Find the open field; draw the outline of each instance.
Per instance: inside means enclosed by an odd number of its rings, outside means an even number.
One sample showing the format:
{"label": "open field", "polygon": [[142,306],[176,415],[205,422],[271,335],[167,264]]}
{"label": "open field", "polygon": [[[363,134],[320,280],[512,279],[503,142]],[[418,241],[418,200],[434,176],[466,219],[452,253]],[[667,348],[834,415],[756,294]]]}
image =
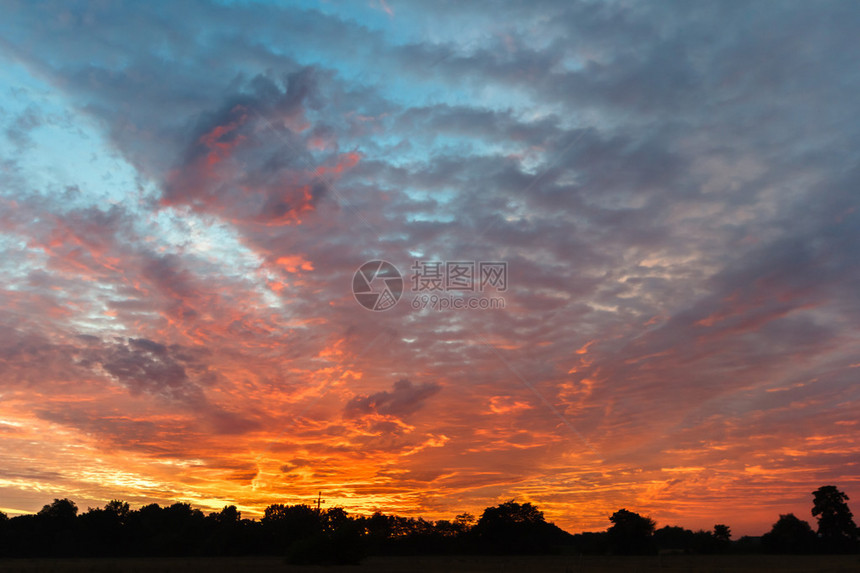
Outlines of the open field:
{"label": "open field", "polygon": [[320,571],[339,571],[359,573],[532,573],[640,573],[661,571],[683,573],[718,573],[727,572],[750,573],[852,573],[860,571],[860,556],[801,556],[729,555],[722,556],[603,557],[547,556],[526,557],[470,556],[372,557],[357,566],[328,567],[287,565],[279,558],[85,559],[12,559],[0,560],[0,572],[53,573],[193,573],[198,572],[217,573],[238,571],[252,573],[282,572],[287,573],[310,573]]}

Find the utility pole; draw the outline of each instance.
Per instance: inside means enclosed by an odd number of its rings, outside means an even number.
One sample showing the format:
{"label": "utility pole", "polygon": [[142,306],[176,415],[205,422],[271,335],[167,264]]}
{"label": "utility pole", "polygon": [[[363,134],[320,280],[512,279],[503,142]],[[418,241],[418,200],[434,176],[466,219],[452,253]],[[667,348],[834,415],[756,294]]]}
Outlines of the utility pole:
{"label": "utility pole", "polygon": [[318,496],[317,503],[316,501],[317,508],[316,510],[318,515],[320,515],[321,511],[321,504],[325,502],[326,501],[321,499],[321,491],[320,491]]}

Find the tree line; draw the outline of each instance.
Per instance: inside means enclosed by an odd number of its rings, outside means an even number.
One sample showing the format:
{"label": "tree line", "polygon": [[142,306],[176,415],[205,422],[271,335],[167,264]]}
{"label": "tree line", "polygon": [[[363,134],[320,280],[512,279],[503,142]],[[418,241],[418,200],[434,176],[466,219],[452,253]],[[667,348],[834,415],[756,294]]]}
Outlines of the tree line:
{"label": "tree line", "polygon": [[134,510],[126,502],[116,501],[80,513],[74,501],[57,498],[36,514],[9,518],[0,511],[0,557],[204,556],[285,555],[291,563],[357,563],[368,554],[435,554],[480,553],[534,554],[551,553],[592,554],[718,553],[730,552],[825,553],[860,551],[857,527],[847,503],[849,497],[834,486],[824,486],[813,492],[812,514],[817,520],[817,531],[792,514],[781,515],[770,531],[759,537],[744,537],[733,541],[729,525],[716,524],[712,531],[694,531],[670,525],[659,529],[651,518],[621,508],[610,516],[608,530],[571,535],[547,520],[534,504],[510,501],[485,509],[479,518],[465,512],[450,520],[433,521],[376,513],[370,516],[350,515],[341,507],[321,509],[305,505],[270,504],[260,520],[245,519],[233,504],[208,515],[184,502],[163,507],[153,503]]}

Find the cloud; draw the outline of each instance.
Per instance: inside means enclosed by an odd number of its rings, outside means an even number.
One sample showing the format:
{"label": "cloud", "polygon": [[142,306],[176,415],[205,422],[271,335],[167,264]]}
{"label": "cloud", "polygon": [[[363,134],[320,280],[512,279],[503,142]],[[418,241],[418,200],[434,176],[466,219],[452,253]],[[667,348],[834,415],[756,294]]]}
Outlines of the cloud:
{"label": "cloud", "polygon": [[356,396],[347,403],[344,409],[344,415],[351,418],[374,413],[386,416],[401,418],[414,413],[420,409],[427,400],[441,391],[441,386],[436,383],[428,382],[416,385],[407,379],[401,379],[394,383],[391,391],[382,391],[369,395],[362,395]]}
{"label": "cloud", "polygon": [[309,150],[324,132],[330,147],[337,151],[336,134],[324,124],[305,134],[312,125],[306,116],[325,106],[318,78],[323,73],[312,67],[306,67],[278,78],[258,74],[244,86],[218,111],[201,117],[193,130],[181,164],[172,168],[166,175],[162,205],[188,205],[203,212],[211,212],[235,219],[267,225],[294,224],[322,198],[331,179],[358,161],[358,154],[333,154],[321,166]]}
{"label": "cloud", "polygon": [[27,108],[11,122],[6,129],[5,134],[11,141],[21,147],[30,146],[32,143],[30,136],[31,131],[41,126],[46,121],[39,112],[37,108],[31,106]]}
{"label": "cloud", "polygon": [[[17,4],[0,21],[4,121],[0,129],[0,406],[11,474],[27,476],[20,451],[45,465],[45,479],[72,468],[63,485],[103,495],[234,497],[250,508],[328,488],[344,505],[442,516],[526,494],[558,522],[574,529],[606,527],[605,516],[623,505],[700,528],[722,519],[753,535],[774,521],[761,506],[739,516],[713,513],[771,493],[799,512],[814,481],[858,484],[847,469],[857,450],[850,415],[859,398],[850,382],[856,362],[858,169],[857,102],[844,95],[860,88],[853,56],[860,10],[849,3],[752,5],[634,4],[550,1],[500,7],[486,2],[452,5],[402,0],[391,6],[402,25],[392,28],[386,11],[326,3],[313,7],[223,4]],[[409,293],[388,313],[369,313],[356,304],[348,287],[357,266],[381,257],[407,273],[414,260],[507,260],[510,272],[504,312],[411,312]],[[92,480],[92,459],[106,459],[102,482],[124,484],[109,492]],[[70,447],[44,439],[68,431]]]}
{"label": "cloud", "polygon": [[129,339],[109,346],[102,352],[96,354],[89,360],[99,363],[105,372],[127,387],[134,394],[144,392],[196,405],[205,401],[202,389],[188,374],[187,368],[206,369],[199,364],[193,361],[183,354],[181,348],[169,348],[163,345],[146,339]]}

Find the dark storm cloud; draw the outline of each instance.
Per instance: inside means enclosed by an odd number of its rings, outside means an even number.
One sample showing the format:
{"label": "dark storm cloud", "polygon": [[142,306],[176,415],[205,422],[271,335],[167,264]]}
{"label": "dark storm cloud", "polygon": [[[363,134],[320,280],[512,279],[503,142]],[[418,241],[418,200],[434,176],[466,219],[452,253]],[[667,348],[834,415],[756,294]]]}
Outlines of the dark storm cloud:
{"label": "dark storm cloud", "polygon": [[204,115],[196,122],[181,164],[172,167],[167,175],[163,203],[171,205],[187,204],[203,212],[209,211],[231,217],[265,223],[287,222],[287,216],[312,207],[323,194],[319,182],[314,183],[316,166],[314,158],[304,148],[321,135],[317,129],[305,138],[301,134],[307,127],[306,112],[311,113],[324,105],[318,77],[323,73],[312,67],[305,67],[276,79],[263,75],[257,75],[226,102],[221,104],[221,110]]}
{"label": "dark storm cloud", "polygon": [[348,417],[355,417],[373,413],[398,417],[408,416],[421,408],[427,400],[436,394],[441,390],[441,386],[435,383],[424,383],[417,385],[406,379],[402,379],[395,382],[391,391],[383,391],[364,396],[356,396],[345,405],[344,415]]}
{"label": "dark storm cloud", "polygon": [[167,346],[151,340],[130,338],[109,343],[85,355],[87,363],[90,367],[98,365],[109,375],[128,389],[132,395],[147,394],[188,409],[198,415],[205,430],[222,435],[241,434],[258,429],[261,425],[249,416],[229,411],[211,402],[206,396],[205,388],[217,383],[217,374],[204,362],[207,352],[174,345]]}
{"label": "dark storm cloud", "polygon": [[104,341],[94,336],[75,336],[65,343],[54,342],[37,334],[3,326],[0,330],[0,356],[8,367],[4,381],[9,382],[14,379],[13,373],[18,370],[22,379],[27,379],[34,388],[40,389],[53,383],[51,377],[63,371],[55,383],[79,381],[95,370],[100,369],[125,387],[134,395],[147,394],[193,406],[206,404],[202,386],[213,383],[214,375],[200,359],[200,351],[192,352],[175,345],[169,347],[147,339],[123,339]]}
{"label": "dark storm cloud", "polygon": [[[5,327],[0,329],[0,357],[4,364],[2,381],[8,390],[16,390],[15,384],[26,384],[30,390],[38,393],[49,392],[59,395],[86,381],[93,391],[98,389],[93,380],[105,375],[126,389],[132,397],[151,397],[171,411],[186,411],[198,418],[200,430],[221,435],[242,434],[259,429],[260,424],[253,416],[228,410],[211,402],[206,395],[206,388],[217,383],[217,375],[204,361],[207,352],[173,345],[166,345],[147,339],[125,339],[104,341],[94,336],[83,335],[74,337],[67,343],[54,343],[38,335]],[[88,432],[102,434],[126,446],[136,439],[157,440],[161,437],[159,426],[151,421],[136,421],[111,413],[80,411],[73,414],[67,407],[56,409],[43,409],[39,415],[44,419],[84,429]]]}
{"label": "dark storm cloud", "polygon": [[189,377],[186,366],[200,366],[189,363],[177,356],[177,349],[168,350],[166,346],[144,339],[127,339],[129,340],[109,346],[97,359],[106,372],[134,393],[147,393],[192,404],[204,402],[203,390]]}

